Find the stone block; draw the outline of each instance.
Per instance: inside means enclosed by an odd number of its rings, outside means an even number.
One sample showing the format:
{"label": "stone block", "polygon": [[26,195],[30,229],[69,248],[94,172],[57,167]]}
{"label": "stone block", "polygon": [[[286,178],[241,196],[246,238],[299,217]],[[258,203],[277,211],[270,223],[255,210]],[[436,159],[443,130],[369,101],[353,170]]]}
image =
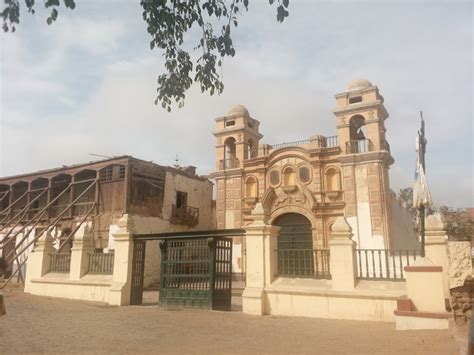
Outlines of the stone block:
{"label": "stone block", "polygon": [[355,204],[347,204],[346,207],[346,215],[347,217],[351,217],[356,216],[356,208]]}
{"label": "stone block", "polygon": [[469,241],[463,242],[448,242],[447,246],[448,248],[449,272],[449,287],[452,288],[463,286],[465,281],[472,273],[471,245]]}
{"label": "stone block", "polygon": [[373,190],[378,191],[380,190],[380,179],[378,175],[370,175],[368,176],[369,190]]}
{"label": "stone block", "polygon": [[351,191],[355,190],[354,181],[355,180],[351,177],[348,177],[344,178],[344,188],[346,192],[350,190]]}
{"label": "stone block", "polygon": [[369,164],[368,167],[368,173],[371,174],[378,175],[380,172],[378,164]]}

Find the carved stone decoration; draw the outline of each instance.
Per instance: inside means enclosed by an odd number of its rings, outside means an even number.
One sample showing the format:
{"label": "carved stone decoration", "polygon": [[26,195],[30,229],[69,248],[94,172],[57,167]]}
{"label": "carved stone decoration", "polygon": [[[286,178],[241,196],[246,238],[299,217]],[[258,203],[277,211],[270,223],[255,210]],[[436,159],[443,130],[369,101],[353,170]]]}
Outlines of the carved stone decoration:
{"label": "carved stone decoration", "polygon": [[238,133],[237,138],[238,138],[238,142],[242,142],[243,138],[242,133]]}
{"label": "carved stone decoration", "polygon": [[244,209],[249,209],[253,210],[258,200],[258,198],[256,197],[247,197],[243,199],[244,203]]}
{"label": "carved stone decoration", "polygon": [[217,144],[220,145],[222,144],[222,139],[223,138],[219,137],[217,139]]}
{"label": "carved stone decoration", "polygon": [[275,201],[275,206],[279,206],[283,204],[304,204],[306,201],[306,196],[301,192],[299,188],[295,186],[295,188],[290,190],[291,189],[281,189],[281,193],[279,193],[276,200]]}

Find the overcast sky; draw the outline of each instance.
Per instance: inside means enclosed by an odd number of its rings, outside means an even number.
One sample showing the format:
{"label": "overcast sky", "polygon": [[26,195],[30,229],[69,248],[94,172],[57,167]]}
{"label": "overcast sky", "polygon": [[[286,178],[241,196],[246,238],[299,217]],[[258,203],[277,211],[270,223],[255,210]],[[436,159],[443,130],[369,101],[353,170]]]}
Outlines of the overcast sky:
{"label": "overcast sky", "polygon": [[254,0],[233,34],[237,56],[224,60],[224,95],[211,97],[195,89],[188,93],[184,108],[167,113],[153,103],[156,91],[156,76],[162,72],[161,53],[149,50],[149,38],[138,1],[113,0],[107,1],[78,0],[75,11],[61,9],[57,23],[46,26],[46,15],[42,10],[33,16],[23,13],[15,34],[1,34],[1,68],[0,177],[98,159],[88,153],[112,156],[129,155],[171,166],[177,153],[181,165],[196,165],[200,174],[210,173],[214,166],[214,118],[225,114],[231,105],[244,104],[254,118],[260,120],[264,143],[272,144],[304,139],[314,134],[335,135],[334,95],[345,90],[348,82],[355,78],[366,78],[379,87],[390,115],[386,122],[388,139],[395,162],[390,171],[392,190],[412,185],[415,162],[414,138],[419,125],[419,110],[423,110],[427,128],[427,174],[435,205],[445,204],[455,207],[473,207],[473,7],[470,1],[365,1],[290,1],[290,17],[282,24],[277,23],[275,7],[270,7],[267,0]]}

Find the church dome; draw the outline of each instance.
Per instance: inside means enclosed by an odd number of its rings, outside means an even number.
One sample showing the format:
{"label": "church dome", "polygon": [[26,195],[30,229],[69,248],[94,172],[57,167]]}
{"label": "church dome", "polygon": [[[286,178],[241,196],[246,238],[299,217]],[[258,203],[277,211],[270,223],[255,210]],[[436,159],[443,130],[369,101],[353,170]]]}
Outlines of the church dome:
{"label": "church dome", "polygon": [[349,83],[347,87],[347,91],[354,91],[368,88],[372,86],[373,86],[371,82],[365,79],[354,79]]}
{"label": "church dome", "polygon": [[242,115],[248,117],[249,117],[249,113],[247,109],[242,105],[235,105],[234,107],[233,105],[227,113],[227,115]]}

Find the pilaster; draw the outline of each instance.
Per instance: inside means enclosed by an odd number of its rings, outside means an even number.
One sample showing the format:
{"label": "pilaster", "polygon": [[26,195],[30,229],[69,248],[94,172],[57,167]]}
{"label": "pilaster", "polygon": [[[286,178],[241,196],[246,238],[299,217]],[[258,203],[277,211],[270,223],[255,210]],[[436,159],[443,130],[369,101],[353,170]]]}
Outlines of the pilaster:
{"label": "pilaster", "polygon": [[246,229],[246,287],[242,295],[243,313],[261,315],[266,314],[265,303],[265,293],[264,288],[272,283],[277,273],[277,257],[275,252],[279,227],[268,225],[267,222],[269,217],[267,212],[263,208],[262,203],[258,203],[251,214],[253,221]]}
{"label": "pilaster", "polygon": [[71,250],[70,278],[74,280],[78,280],[88,272],[89,255],[93,252],[94,248],[93,244],[93,240],[91,230],[89,224],[82,224],[79,228],[74,237],[73,246]]}
{"label": "pilaster", "polygon": [[442,267],[442,272],[445,298],[450,298],[449,283],[449,271],[448,266],[447,243],[447,236],[445,230],[445,225],[440,214],[439,213],[428,216],[426,220],[425,227],[425,255],[434,265]]}
{"label": "pilaster", "polygon": [[352,229],[345,218],[341,216],[337,218],[331,228],[331,240],[329,241],[330,255],[330,269],[333,289],[338,290],[353,290],[356,284],[356,261],[354,256],[354,252],[356,243],[351,239],[352,235]]}
{"label": "pilaster", "polygon": [[130,305],[131,282],[133,255],[133,221],[130,215],[125,214],[118,222],[119,229],[113,234],[115,245],[114,267],[111,287],[109,291],[109,304],[114,305]]}
{"label": "pilaster", "polygon": [[56,252],[53,245],[53,238],[50,232],[47,231],[38,239],[36,248],[28,255],[28,259],[27,264],[25,282],[25,292],[29,292],[31,287],[31,280],[36,278],[40,278],[49,272],[50,262],[51,256],[49,255]]}

